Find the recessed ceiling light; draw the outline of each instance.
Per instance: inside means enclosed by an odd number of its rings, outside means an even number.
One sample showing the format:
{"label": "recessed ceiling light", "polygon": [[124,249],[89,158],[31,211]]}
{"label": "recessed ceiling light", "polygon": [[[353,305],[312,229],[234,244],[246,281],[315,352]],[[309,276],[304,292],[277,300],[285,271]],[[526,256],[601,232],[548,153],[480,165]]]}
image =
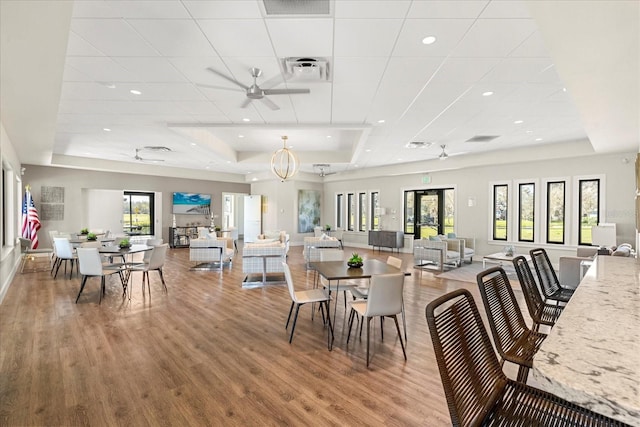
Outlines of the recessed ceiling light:
{"label": "recessed ceiling light", "polygon": [[109,128],[103,128],[103,131],[107,132],[111,132],[111,129]]}
{"label": "recessed ceiling light", "polygon": [[238,138],[244,138],[244,135],[240,134],[239,136],[238,134]]}
{"label": "recessed ceiling light", "polygon": [[250,122],[250,119],[248,118],[243,118],[242,121],[246,122]]}
{"label": "recessed ceiling light", "polygon": [[229,164],[232,162],[230,161],[225,162],[228,164]]}
{"label": "recessed ceiling light", "polygon": [[371,152],[371,149],[366,149],[365,152]]}
{"label": "recessed ceiling light", "polygon": [[210,169],[210,166],[205,166],[205,169]]}
{"label": "recessed ceiling light", "polygon": [[381,120],[376,121],[381,124],[386,122],[385,121],[384,119],[379,119]]}
{"label": "recessed ceiling light", "polygon": [[251,179],[253,180],[251,181],[255,181],[259,180],[255,177]]}
{"label": "recessed ceiling light", "polygon": [[189,144],[192,146],[196,146],[196,143],[192,142]]}
{"label": "recessed ceiling light", "polygon": [[116,87],[116,85],[112,83],[109,83],[105,84],[106,87],[110,89],[115,89]]}
{"label": "recessed ceiling light", "polygon": [[529,134],[530,134],[534,132],[531,130],[526,130],[526,133]]}
{"label": "recessed ceiling light", "polygon": [[564,92],[568,91],[567,90],[566,87],[563,87],[562,90]]}
{"label": "recessed ceiling light", "polygon": [[131,92],[130,93],[134,94],[135,95],[141,95],[141,92],[137,90],[133,89],[129,91]]}
{"label": "recessed ceiling light", "polygon": [[328,138],[332,138],[332,136],[330,135],[325,136]]}
{"label": "recessed ceiling light", "polygon": [[541,141],[544,139],[542,138],[536,138],[535,141]]}
{"label": "recessed ceiling light", "polygon": [[424,38],[423,37],[422,42],[423,44],[428,45],[432,44],[436,41],[436,37],[434,36],[428,36]]}
{"label": "recessed ceiling light", "polygon": [[494,92],[490,91],[485,91],[487,92],[483,92],[482,95],[483,96],[490,96],[494,94]]}
{"label": "recessed ceiling light", "polygon": [[359,167],[358,164],[355,164],[354,167],[357,168]]}
{"label": "recessed ceiling light", "polygon": [[514,121],[514,124],[522,124],[523,122],[523,120],[518,120]]}
{"label": "recessed ceiling light", "polygon": [[397,161],[402,161],[402,158],[397,158]]}

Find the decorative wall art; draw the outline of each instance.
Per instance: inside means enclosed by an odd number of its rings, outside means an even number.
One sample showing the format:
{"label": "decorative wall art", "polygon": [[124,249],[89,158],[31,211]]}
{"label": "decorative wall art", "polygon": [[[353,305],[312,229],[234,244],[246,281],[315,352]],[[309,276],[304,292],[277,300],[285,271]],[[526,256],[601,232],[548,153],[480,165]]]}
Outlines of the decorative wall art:
{"label": "decorative wall art", "polygon": [[321,192],[313,190],[298,190],[298,232],[300,233],[313,232],[314,227],[320,225]]}
{"label": "decorative wall art", "polygon": [[40,201],[40,220],[64,220],[64,187],[41,186]]}

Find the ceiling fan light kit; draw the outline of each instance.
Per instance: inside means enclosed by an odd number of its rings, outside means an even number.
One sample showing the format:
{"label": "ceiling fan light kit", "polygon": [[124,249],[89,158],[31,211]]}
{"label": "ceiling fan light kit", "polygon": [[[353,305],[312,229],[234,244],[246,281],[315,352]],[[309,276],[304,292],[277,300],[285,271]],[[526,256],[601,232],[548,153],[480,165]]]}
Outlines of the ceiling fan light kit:
{"label": "ceiling fan light kit", "polygon": [[271,159],[271,171],[283,182],[297,174],[300,165],[297,156],[291,150],[286,147],[287,136],[282,136],[283,143],[283,147],[275,152],[274,153]]}

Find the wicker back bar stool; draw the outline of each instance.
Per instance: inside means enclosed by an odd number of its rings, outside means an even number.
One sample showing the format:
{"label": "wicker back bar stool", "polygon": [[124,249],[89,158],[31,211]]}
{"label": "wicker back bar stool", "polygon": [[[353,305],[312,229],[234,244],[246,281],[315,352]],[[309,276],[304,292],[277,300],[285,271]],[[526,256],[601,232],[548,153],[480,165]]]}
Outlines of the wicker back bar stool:
{"label": "wicker back bar stool", "polygon": [[560,285],[558,278],[546,252],[544,248],[530,249],[530,255],[536,271],[541,290],[546,299],[556,301],[557,306],[561,302],[565,303],[569,301],[575,290],[571,288],[565,288]]}

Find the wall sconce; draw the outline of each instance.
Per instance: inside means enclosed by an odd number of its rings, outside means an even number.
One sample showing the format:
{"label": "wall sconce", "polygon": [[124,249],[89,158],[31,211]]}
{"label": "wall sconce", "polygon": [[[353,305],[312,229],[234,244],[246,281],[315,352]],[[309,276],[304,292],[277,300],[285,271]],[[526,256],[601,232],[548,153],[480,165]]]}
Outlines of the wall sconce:
{"label": "wall sconce", "polygon": [[386,209],[382,207],[379,207],[375,209],[375,215],[377,216],[381,216],[386,215]]}

